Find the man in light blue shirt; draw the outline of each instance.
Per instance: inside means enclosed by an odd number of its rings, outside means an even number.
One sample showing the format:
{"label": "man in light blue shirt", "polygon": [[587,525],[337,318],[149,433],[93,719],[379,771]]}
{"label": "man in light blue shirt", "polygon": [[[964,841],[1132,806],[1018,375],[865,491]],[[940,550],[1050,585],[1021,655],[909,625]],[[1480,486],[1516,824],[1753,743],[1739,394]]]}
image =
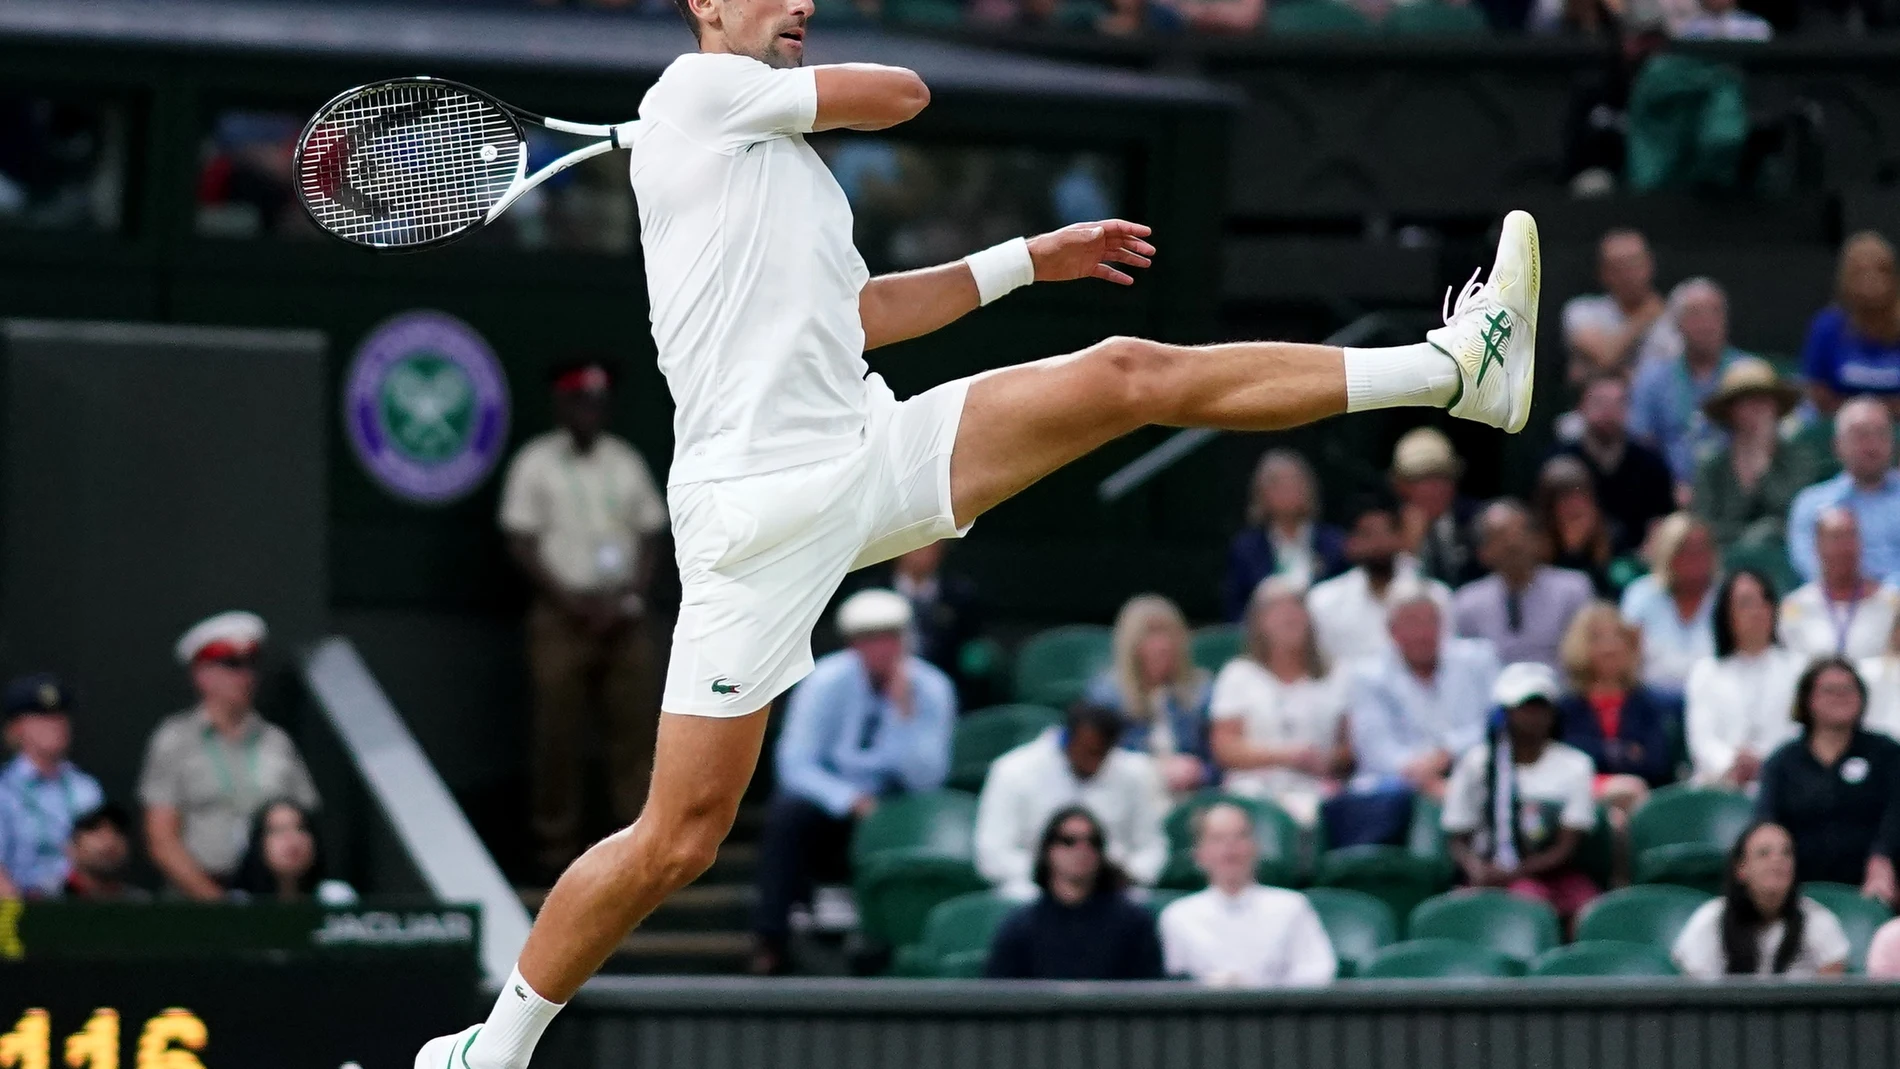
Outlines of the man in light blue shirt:
{"label": "man in light blue shirt", "polygon": [[1804,581],[1815,581],[1819,568],[1815,540],[1815,524],[1821,512],[1838,504],[1854,512],[1861,532],[1863,569],[1868,576],[1883,580],[1900,572],[1900,475],[1892,471],[1893,423],[1883,403],[1864,396],[1845,403],[1835,417],[1834,448],[1843,469],[1840,475],[1802,490],[1793,500],[1786,525],[1790,562]]}
{"label": "man in light blue shirt", "polygon": [[1679,284],[1671,293],[1669,307],[1682,338],[1682,352],[1678,356],[1648,360],[1637,369],[1631,390],[1628,426],[1631,437],[1663,453],[1677,484],[1686,485],[1692,482],[1700,453],[1721,446],[1725,433],[1702,413],[1701,406],[1718,386],[1722,374],[1731,362],[1747,354],[1729,344],[1727,299],[1719,284],[1700,276]]}
{"label": "man in light blue shirt", "polygon": [[887,795],[939,789],[946,776],[957,706],[953,684],[943,672],[909,651],[906,636],[913,620],[909,601],[891,590],[873,589],[854,594],[839,608],[837,625],[850,647],[822,658],[790,697],[776,752],[778,792],[770,805],[762,842],[752,972],[770,974],[785,970],[789,912],[794,904],[810,902],[815,879],[847,875],[846,851],[856,821],[870,814]]}
{"label": "man in light blue shirt", "polygon": [[0,699],[8,742],[17,755],[0,773],[0,897],[55,897],[61,894],[70,869],[66,847],[75,819],[99,808],[105,800],[98,782],[67,760],[71,737],[69,716],[70,692],[55,676],[41,673],[18,678],[9,683]]}

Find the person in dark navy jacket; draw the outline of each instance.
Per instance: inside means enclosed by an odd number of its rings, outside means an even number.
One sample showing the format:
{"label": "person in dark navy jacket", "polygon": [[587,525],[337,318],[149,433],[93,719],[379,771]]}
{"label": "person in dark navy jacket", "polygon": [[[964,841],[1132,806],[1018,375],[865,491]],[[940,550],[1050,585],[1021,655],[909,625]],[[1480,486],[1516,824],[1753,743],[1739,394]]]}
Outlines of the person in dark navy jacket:
{"label": "person in dark navy jacket", "polygon": [[1345,533],[1336,526],[1319,521],[1320,509],[1314,475],[1298,452],[1276,448],[1263,455],[1255,471],[1246,527],[1234,536],[1229,547],[1227,569],[1221,593],[1227,620],[1240,621],[1255,587],[1267,577],[1280,575],[1305,587],[1346,570]]}

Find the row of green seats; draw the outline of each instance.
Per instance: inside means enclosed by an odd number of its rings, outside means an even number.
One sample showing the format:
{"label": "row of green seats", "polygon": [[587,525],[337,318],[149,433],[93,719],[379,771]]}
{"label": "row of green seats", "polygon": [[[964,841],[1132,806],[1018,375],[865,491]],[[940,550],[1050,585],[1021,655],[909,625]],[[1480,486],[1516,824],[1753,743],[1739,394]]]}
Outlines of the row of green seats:
{"label": "row of green seats", "polygon": [[[1109,669],[1112,658],[1112,630],[1105,626],[1073,623],[1042,631],[1026,640],[1017,651],[1014,672],[1014,695],[1017,701],[1064,708],[1081,697],[1092,679]],[[1213,674],[1242,651],[1243,633],[1237,625],[1221,624],[1198,628],[1191,636],[1191,655],[1196,664]]]}
{"label": "row of green seats", "polygon": [[1475,7],[1435,3],[1401,4],[1390,9],[1380,23],[1375,24],[1345,0],[1296,0],[1290,3],[1270,5],[1264,29],[1271,34],[1332,35],[1359,35],[1382,32],[1400,35],[1486,35],[1492,31],[1482,12]]}

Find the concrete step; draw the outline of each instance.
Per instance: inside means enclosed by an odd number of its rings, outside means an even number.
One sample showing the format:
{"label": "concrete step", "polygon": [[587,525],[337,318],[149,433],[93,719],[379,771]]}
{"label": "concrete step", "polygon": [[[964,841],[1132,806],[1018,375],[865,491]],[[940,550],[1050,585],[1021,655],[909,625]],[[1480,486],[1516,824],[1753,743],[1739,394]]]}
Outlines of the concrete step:
{"label": "concrete step", "polygon": [[753,948],[751,935],[744,931],[680,932],[654,931],[643,928],[626,937],[606,966],[605,972],[624,974],[734,974],[743,973]]}

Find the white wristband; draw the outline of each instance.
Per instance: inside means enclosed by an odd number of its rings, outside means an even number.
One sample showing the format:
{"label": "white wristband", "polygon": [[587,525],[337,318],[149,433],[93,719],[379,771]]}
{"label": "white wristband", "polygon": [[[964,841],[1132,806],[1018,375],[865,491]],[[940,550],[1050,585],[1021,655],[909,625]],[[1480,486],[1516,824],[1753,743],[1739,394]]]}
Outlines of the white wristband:
{"label": "white wristband", "polygon": [[979,292],[980,304],[987,305],[1015,289],[1031,284],[1034,280],[1034,264],[1028,249],[1026,239],[1018,237],[966,256],[965,262],[971,272]]}

